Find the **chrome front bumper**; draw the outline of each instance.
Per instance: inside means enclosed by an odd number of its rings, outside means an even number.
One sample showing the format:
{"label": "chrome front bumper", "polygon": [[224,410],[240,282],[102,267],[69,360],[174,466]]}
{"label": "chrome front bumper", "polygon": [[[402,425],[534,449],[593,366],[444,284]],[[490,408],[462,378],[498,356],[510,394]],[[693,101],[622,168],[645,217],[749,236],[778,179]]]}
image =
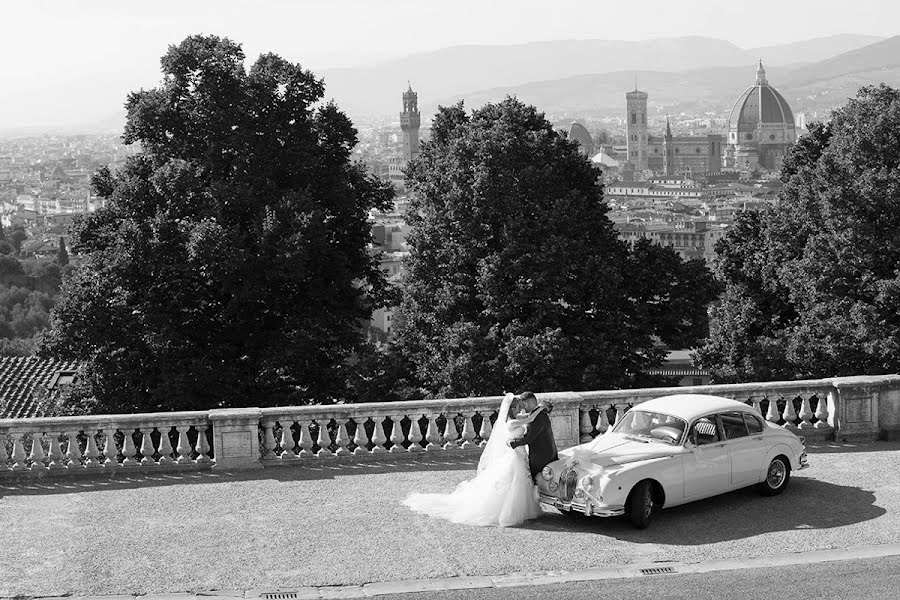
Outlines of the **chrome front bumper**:
{"label": "chrome front bumper", "polygon": [[582,513],[588,516],[595,516],[606,517],[619,516],[624,514],[624,507],[602,505],[596,504],[587,499],[582,499],[585,501],[574,500],[571,502],[566,502],[554,496],[540,492],[539,497],[541,503],[545,504],[564,511],[573,511]]}

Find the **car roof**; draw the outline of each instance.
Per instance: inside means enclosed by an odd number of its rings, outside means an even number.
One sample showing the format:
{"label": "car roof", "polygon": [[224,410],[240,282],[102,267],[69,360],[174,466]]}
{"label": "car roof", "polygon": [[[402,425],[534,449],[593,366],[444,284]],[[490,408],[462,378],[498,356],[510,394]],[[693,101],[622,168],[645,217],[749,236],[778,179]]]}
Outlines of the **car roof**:
{"label": "car roof", "polygon": [[756,412],[753,408],[744,403],[723,397],[700,394],[676,394],[656,398],[635,405],[633,409],[663,413],[682,418],[688,421],[712,413],[727,411],[735,411]]}

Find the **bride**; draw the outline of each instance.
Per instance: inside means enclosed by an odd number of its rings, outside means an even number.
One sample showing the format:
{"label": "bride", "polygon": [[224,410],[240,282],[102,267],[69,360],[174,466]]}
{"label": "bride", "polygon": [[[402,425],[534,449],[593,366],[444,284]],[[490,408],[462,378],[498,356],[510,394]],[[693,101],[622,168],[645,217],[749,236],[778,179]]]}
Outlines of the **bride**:
{"label": "bride", "polygon": [[542,513],[537,497],[535,487],[530,474],[527,455],[523,446],[514,449],[508,446],[508,441],[522,436],[529,421],[527,417],[520,419],[512,418],[519,413],[521,402],[512,394],[506,394],[498,411],[498,416],[491,436],[481,455],[475,478],[460,483],[450,494],[430,493],[413,493],[402,502],[414,511],[449,520],[456,523],[483,526],[512,526],[537,517]]}

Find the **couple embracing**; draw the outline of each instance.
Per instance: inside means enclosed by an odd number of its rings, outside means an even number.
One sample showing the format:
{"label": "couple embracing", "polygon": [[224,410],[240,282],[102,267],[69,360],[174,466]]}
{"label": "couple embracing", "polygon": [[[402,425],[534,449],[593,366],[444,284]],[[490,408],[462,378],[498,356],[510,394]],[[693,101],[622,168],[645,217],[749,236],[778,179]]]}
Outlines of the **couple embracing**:
{"label": "couple embracing", "polygon": [[512,526],[541,515],[534,479],[546,465],[557,458],[557,450],[549,417],[550,405],[539,402],[533,393],[526,392],[518,396],[506,394],[500,407],[493,431],[481,455],[475,478],[460,483],[450,494],[411,494],[403,503],[412,510],[458,523],[485,526]]}

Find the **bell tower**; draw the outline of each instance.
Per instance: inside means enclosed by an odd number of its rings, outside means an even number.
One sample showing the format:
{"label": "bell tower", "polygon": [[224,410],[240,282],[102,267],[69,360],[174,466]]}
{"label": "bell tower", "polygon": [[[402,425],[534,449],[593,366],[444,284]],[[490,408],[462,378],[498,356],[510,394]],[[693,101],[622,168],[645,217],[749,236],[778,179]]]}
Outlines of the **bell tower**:
{"label": "bell tower", "polygon": [[666,129],[663,146],[664,152],[664,172],[666,176],[672,176],[675,174],[674,145],[673,137],[668,117],[666,118]]}
{"label": "bell tower", "polygon": [[419,138],[420,116],[417,104],[417,93],[413,91],[408,82],[408,90],[402,94],[403,104],[403,110],[400,114],[403,148],[403,157],[404,161],[409,161],[415,159],[419,153]]}
{"label": "bell tower", "polygon": [[634,91],[626,92],[626,129],[628,162],[632,163],[637,171],[648,169],[647,152],[648,139],[647,114],[647,106],[648,94],[637,90],[637,85]]}

